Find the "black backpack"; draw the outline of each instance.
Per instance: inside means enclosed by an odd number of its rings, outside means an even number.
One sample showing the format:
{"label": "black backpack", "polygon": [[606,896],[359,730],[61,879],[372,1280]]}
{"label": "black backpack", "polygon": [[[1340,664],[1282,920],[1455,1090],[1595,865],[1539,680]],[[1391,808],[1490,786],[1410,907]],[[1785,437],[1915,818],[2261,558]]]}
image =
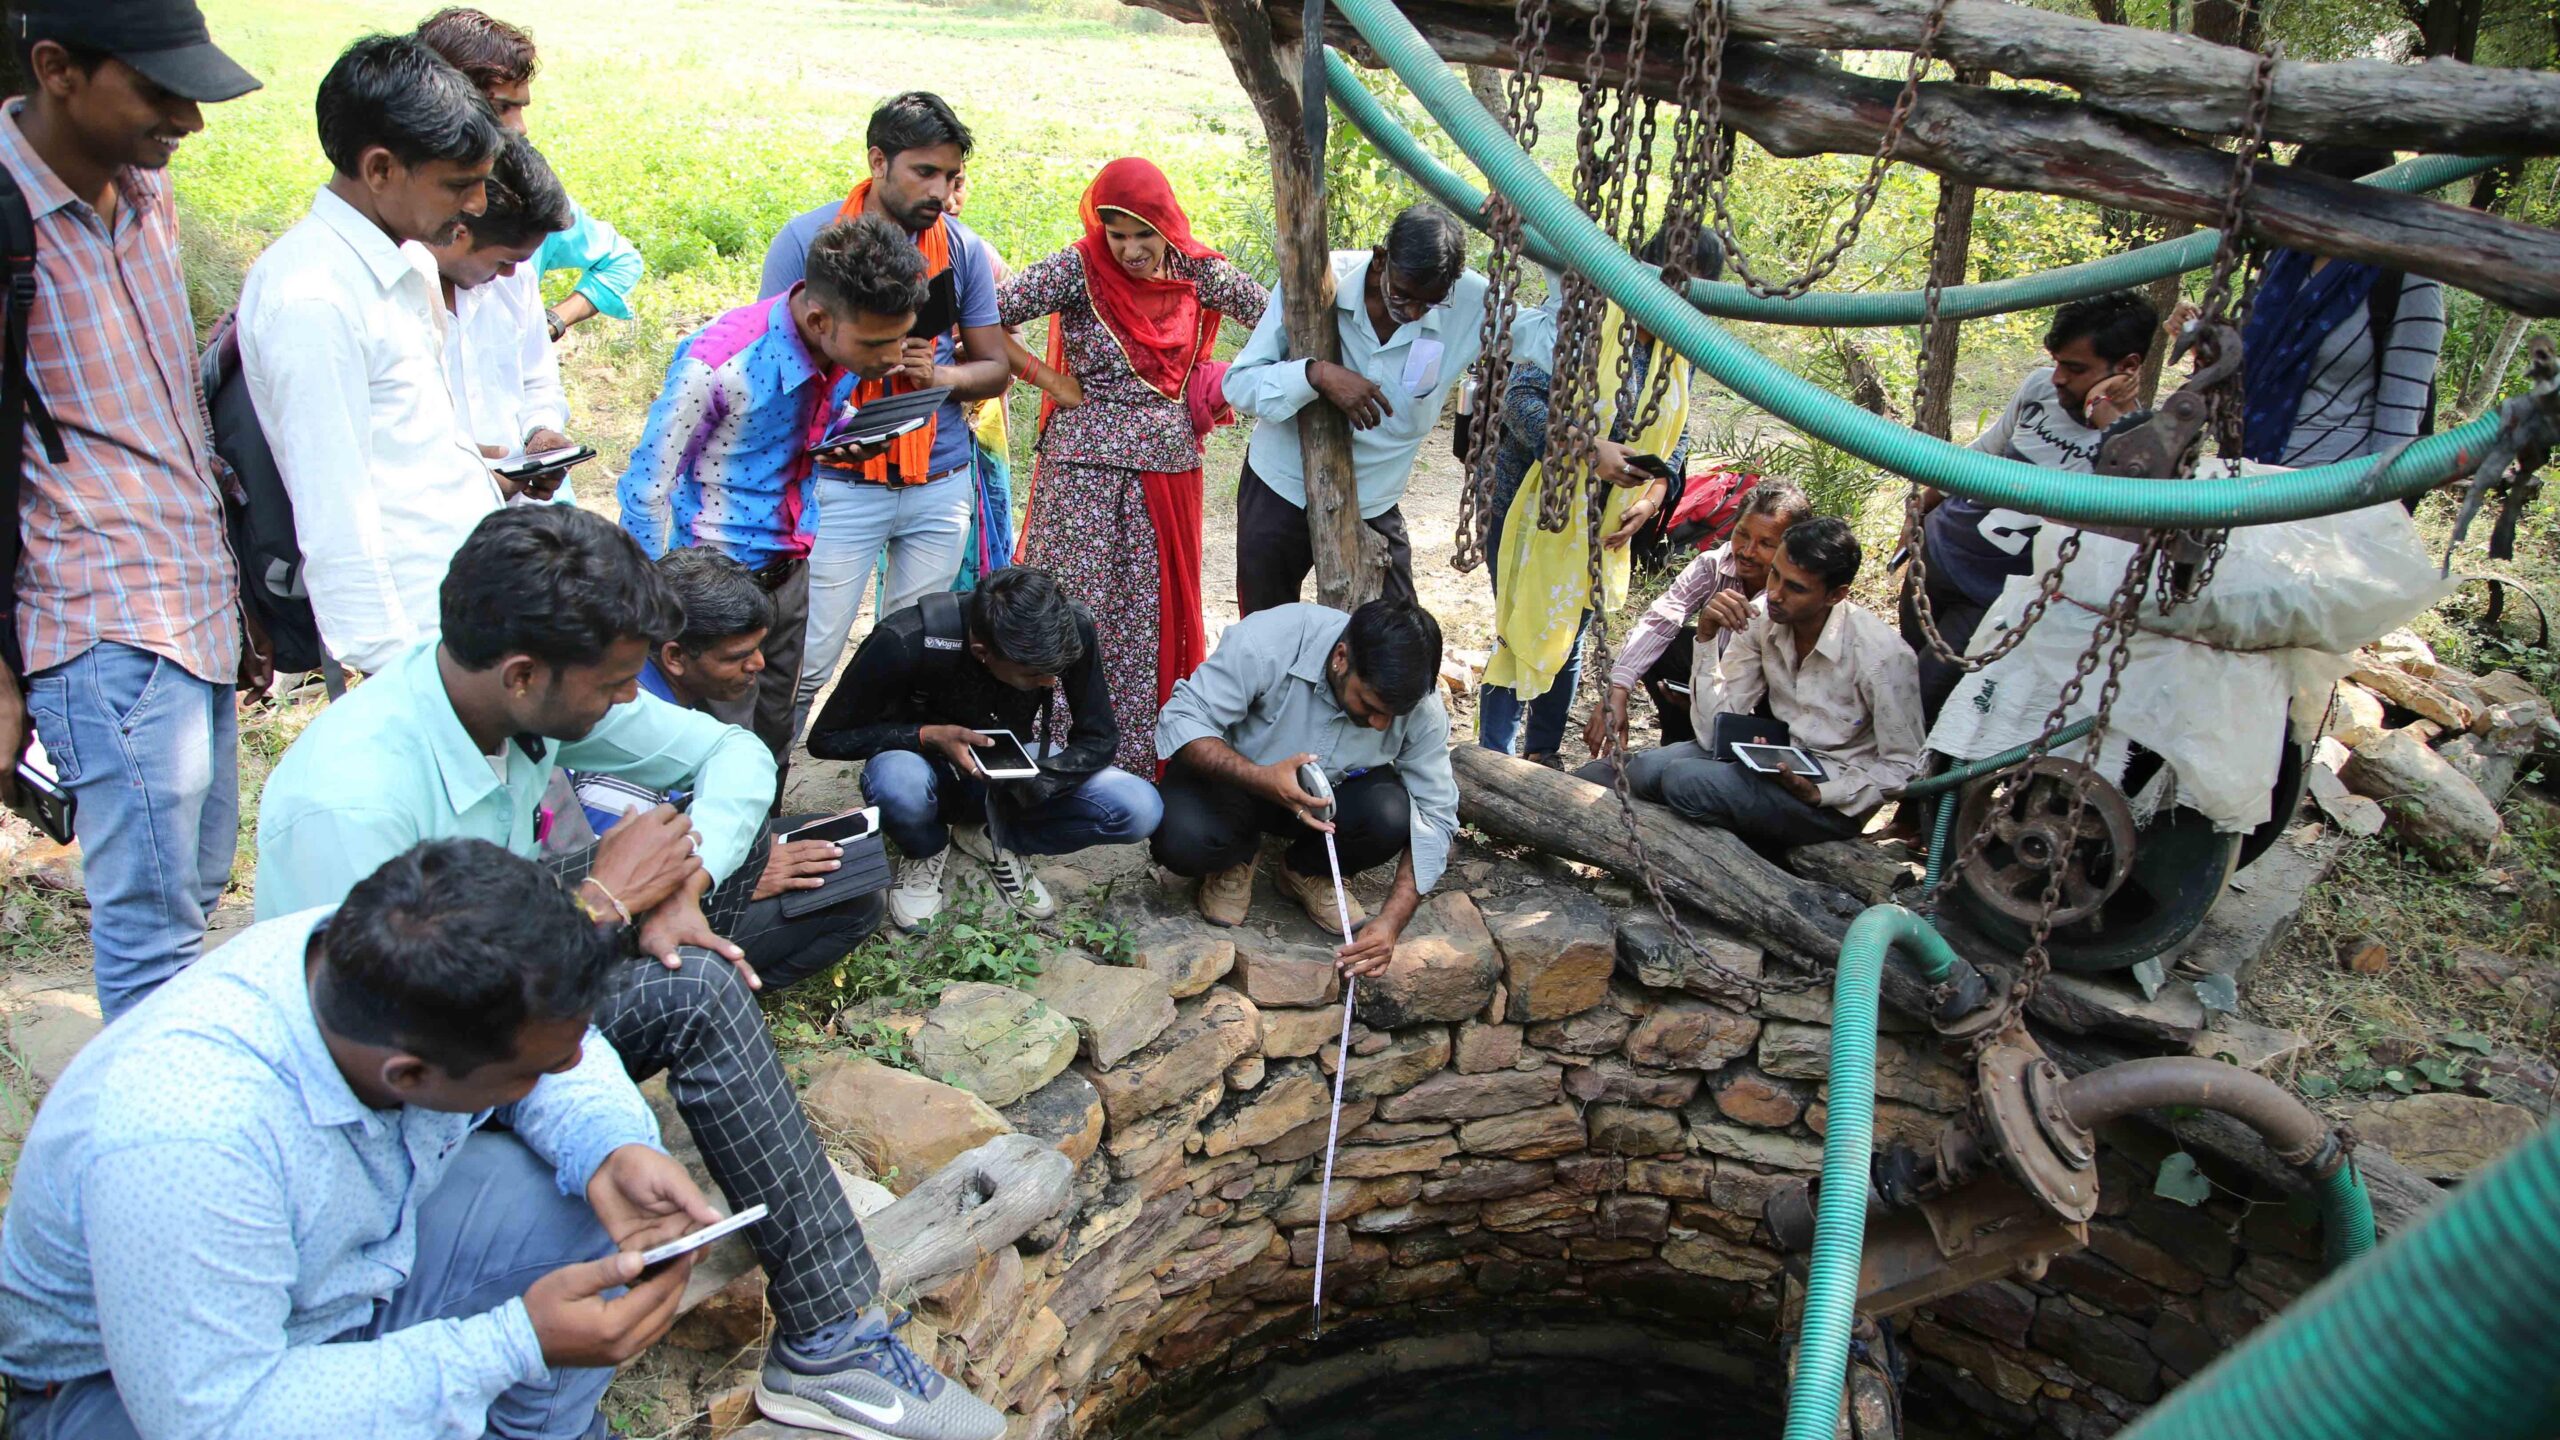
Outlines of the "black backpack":
{"label": "black backpack", "polygon": [[275,669],[282,675],[321,669],[327,660],[305,582],[291,500],[253,405],[240,353],[235,311],[219,321],[200,358],[200,378],[213,429],[214,447],[225,491],[227,529],[240,568],[242,601],[261,623],[270,642]]}
{"label": "black backpack", "polygon": [[28,367],[28,329],[38,292],[34,222],[13,174],[0,165],[0,273],[6,277],[5,298],[0,298],[0,397],[0,426],[14,437],[0,463],[0,579],[0,660],[23,679],[23,659],[17,635],[15,584],[22,544],[21,494],[25,461],[25,428],[32,422],[47,460],[58,466],[68,462],[58,428],[35,385]]}

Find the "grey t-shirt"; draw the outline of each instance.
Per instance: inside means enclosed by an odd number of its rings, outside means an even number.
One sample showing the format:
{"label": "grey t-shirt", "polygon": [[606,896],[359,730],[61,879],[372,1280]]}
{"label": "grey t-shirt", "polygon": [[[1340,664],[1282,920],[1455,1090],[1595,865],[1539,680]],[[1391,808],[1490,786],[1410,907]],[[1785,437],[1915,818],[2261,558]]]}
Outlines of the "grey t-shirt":
{"label": "grey t-shirt", "polygon": [[[1985,606],[1998,596],[2010,576],[2029,573],[2033,541],[2042,521],[2034,515],[1952,495],[1931,512],[1925,526],[1926,559],[1932,578]],[[2029,375],[1999,419],[1971,442],[1975,450],[2047,468],[2091,472],[2103,433],[2070,418],[2047,366]]]}

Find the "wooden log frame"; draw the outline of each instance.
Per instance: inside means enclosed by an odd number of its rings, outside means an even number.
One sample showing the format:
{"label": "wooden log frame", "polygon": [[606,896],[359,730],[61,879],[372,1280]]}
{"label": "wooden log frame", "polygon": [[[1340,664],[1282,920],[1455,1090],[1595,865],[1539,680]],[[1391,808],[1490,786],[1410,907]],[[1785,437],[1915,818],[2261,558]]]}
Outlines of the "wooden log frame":
{"label": "wooden log frame", "polygon": [[[1991,188],[2052,194],[2198,224],[2219,224],[2231,166],[2228,153],[2159,124],[2050,94],[1932,82],[1924,85],[1897,156],[1941,175]],[[2269,243],[2431,276],[2534,316],[2560,315],[2560,233],[2472,209],[2266,165],[2258,170],[2247,229]],[[1722,91],[1725,119],[1779,157],[1873,152],[1892,106],[1898,81],[1850,74],[1802,51],[1746,41],[1730,48]],[[1503,65],[1512,62],[1510,10],[1475,0],[1401,0],[1400,7],[1444,59],[1456,63]],[[1658,24],[1636,78],[1641,92],[1675,99],[1682,73],[1680,28]],[[1551,75],[1579,76],[1588,49],[1582,25],[1558,23],[1548,43]],[[1201,21],[1206,0],[1128,0],[1185,20]],[[1328,20],[1327,39],[1351,55],[1366,54],[1357,35],[1337,16]],[[1263,12],[1280,40],[1295,40],[1298,18],[1286,8]],[[1624,72],[1622,49],[1603,56],[1603,76],[1614,83]],[[2023,8],[1977,0],[2003,15]],[[1253,0],[1216,0],[1217,4],[1253,6]]]}
{"label": "wooden log frame", "polygon": [[[1335,300],[1322,182],[1307,144],[1299,93],[1290,76],[1288,51],[1274,36],[1270,12],[1257,0],[1199,0],[1189,19],[1205,21],[1217,35],[1265,130],[1274,187],[1274,215],[1283,317],[1293,354],[1339,364],[1341,348],[1333,316]],[[1385,548],[1360,518],[1348,420],[1329,403],[1311,403],[1297,413],[1318,602],[1347,611],[1383,590]]]}

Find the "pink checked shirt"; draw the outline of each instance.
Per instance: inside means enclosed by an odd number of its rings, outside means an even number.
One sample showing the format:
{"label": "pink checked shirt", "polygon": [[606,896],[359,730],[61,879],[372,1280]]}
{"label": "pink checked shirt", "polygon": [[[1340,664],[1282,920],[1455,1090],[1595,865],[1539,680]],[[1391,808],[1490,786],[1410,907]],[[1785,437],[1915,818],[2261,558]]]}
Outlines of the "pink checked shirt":
{"label": "pink checked shirt", "polygon": [[16,584],[21,644],[30,673],[67,663],[104,640],[123,643],[170,659],[204,681],[228,683],[238,664],[237,578],[210,460],[209,429],[197,380],[193,326],[181,267],[174,203],[165,176],[128,167],[119,178],[122,199],[111,231],[89,204],[73,196],[27,145],[15,121],[23,101],[10,100],[0,121],[0,155],[27,200],[37,236],[39,287],[29,331],[30,371],[43,401],[59,425],[68,463],[52,466],[27,429],[21,505],[24,545]]}

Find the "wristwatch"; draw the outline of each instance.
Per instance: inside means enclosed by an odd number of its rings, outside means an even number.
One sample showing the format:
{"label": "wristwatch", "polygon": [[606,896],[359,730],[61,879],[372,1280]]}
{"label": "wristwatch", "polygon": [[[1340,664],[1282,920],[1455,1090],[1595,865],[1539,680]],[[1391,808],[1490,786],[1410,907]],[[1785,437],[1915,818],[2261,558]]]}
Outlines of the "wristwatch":
{"label": "wristwatch", "polygon": [[550,340],[556,343],[562,336],[568,327],[556,308],[546,308],[545,315]]}

